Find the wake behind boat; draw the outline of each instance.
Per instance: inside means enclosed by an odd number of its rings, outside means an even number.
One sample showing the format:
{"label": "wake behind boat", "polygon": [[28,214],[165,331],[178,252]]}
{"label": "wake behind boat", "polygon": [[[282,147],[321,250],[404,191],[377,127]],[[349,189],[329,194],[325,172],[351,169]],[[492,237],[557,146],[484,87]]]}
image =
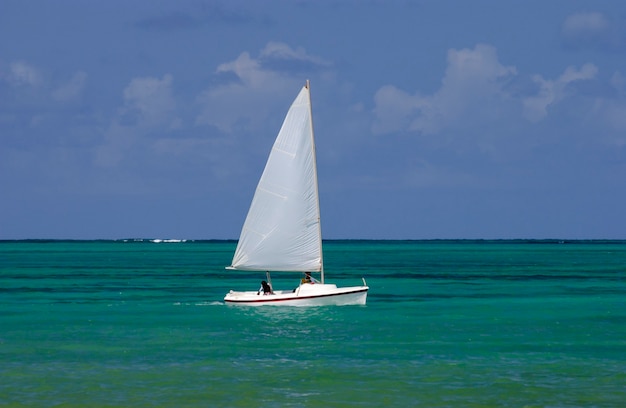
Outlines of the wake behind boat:
{"label": "wake behind boat", "polygon": [[[266,271],[267,277],[259,291],[230,292],[224,297],[225,302],[233,304],[311,306],[334,305],[362,305],[366,303],[368,287],[363,279],[363,286],[338,288],[335,284],[325,284],[322,250],[322,242],[319,199],[309,80],[307,81],[290,108],[272,148],[264,170],[257,186],[231,265],[226,269],[252,271]],[[305,277],[295,289],[274,291],[272,287],[270,273],[275,271],[305,273]],[[320,274],[319,282],[310,276],[311,271]]]}

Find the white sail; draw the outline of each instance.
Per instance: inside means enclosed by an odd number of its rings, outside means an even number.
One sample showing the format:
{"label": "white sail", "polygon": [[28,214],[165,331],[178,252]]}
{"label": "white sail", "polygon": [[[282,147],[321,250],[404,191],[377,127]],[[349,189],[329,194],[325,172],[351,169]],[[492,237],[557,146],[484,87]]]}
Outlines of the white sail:
{"label": "white sail", "polygon": [[241,270],[291,271],[322,271],[322,259],[320,217],[314,142],[308,82],[302,89],[290,108],[274,144],[250,206],[230,268]]}

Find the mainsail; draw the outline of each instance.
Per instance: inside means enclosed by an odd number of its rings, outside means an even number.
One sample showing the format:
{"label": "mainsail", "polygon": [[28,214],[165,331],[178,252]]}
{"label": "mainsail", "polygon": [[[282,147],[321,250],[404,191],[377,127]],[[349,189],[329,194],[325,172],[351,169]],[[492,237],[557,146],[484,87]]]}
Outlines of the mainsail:
{"label": "mainsail", "polygon": [[311,113],[310,90],[307,82],[294,101],[289,110],[275,142],[257,187],[248,213],[242,229],[240,237],[232,262],[231,269],[246,270],[288,271],[322,271],[321,229],[314,140]]}

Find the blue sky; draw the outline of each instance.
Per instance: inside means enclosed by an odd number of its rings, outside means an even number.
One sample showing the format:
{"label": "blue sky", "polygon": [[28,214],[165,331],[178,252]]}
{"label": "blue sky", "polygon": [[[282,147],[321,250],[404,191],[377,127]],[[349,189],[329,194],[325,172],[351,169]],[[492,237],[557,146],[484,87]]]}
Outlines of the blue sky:
{"label": "blue sky", "polygon": [[306,79],[311,79],[324,237],[366,239],[513,238],[626,238],[626,2],[614,1],[210,1],[3,1],[0,5],[0,239],[46,238],[101,239],[134,237],[186,239],[237,238],[269,150],[289,106]]}

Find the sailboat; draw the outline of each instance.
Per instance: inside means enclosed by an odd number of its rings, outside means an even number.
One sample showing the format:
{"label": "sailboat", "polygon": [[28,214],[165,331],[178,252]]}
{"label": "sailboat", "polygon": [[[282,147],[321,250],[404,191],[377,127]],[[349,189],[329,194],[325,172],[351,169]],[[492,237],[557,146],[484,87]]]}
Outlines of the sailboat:
{"label": "sailboat", "polygon": [[[229,291],[223,300],[229,304],[309,306],[338,305],[365,305],[369,288],[362,277],[363,285],[341,288],[334,284],[326,283],[323,264],[320,210],[310,91],[310,84],[308,79],[289,109],[275,141],[253,197],[231,264],[226,269],[244,271],[265,271],[267,277],[259,291]],[[297,287],[286,290],[273,290],[270,272],[287,272],[304,274]],[[311,273],[319,274],[319,281],[312,277]]]}

